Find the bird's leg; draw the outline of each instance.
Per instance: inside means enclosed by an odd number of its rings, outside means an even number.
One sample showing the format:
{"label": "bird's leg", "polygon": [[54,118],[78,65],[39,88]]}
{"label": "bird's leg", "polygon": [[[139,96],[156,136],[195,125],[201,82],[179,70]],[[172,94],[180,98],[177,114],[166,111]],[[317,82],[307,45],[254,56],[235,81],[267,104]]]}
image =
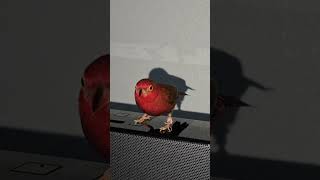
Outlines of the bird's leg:
{"label": "bird's leg", "polygon": [[135,124],[142,124],[146,121],[150,120],[151,116],[145,113],[146,114],[142,114],[144,115],[139,118],[135,120],[134,119]]}
{"label": "bird's leg", "polygon": [[166,131],[171,132],[172,130],[173,120],[172,116],[172,112],[170,113],[169,113],[166,121],[164,126],[160,128],[160,133],[165,133]]}

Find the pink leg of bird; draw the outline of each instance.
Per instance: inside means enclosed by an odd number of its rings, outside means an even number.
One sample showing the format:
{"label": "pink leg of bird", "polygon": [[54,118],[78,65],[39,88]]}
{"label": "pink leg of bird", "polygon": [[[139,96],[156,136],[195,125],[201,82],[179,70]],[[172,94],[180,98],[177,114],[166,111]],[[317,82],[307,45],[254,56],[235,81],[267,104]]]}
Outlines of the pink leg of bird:
{"label": "pink leg of bird", "polygon": [[145,113],[146,114],[142,114],[144,115],[139,118],[135,120],[134,119],[135,124],[142,124],[146,121],[150,120],[151,118],[151,116]]}
{"label": "pink leg of bird", "polygon": [[172,130],[173,120],[172,116],[172,112],[170,113],[169,113],[166,121],[164,126],[160,128],[160,133],[165,133],[166,131],[171,132]]}

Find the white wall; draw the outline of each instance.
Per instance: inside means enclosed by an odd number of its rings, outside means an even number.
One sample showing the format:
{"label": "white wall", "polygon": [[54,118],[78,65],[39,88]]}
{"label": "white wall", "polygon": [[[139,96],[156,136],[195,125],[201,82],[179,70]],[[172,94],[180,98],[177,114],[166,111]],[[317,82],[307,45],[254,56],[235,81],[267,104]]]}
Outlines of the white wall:
{"label": "white wall", "polygon": [[[134,89],[136,82],[143,78],[148,77],[150,71],[155,68],[162,68],[169,74],[184,79],[187,85],[195,90],[189,90],[185,93],[191,95],[186,97],[182,103],[181,109],[187,111],[209,113],[210,105],[210,66],[210,54],[209,50],[210,42],[210,0],[170,0],[111,0],[111,21],[110,25],[111,53],[111,101],[130,104],[135,104],[134,97]],[[165,81],[166,77],[157,77],[159,78]]]}
{"label": "white wall", "polygon": [[4,52],[0,52],[0,80],[1,84],[0,93],[0,126],[5,127],[40,131],[63,134],[82,136],[81,124],[78,114],[78,94],[80,86],[80,78],[85,67],[97,57],[106,51],[106,3],[104,0],[88,1],[79,0],[67,1],[43,1],[39,0],[23,1],[14,0],[9,2],[7,9],[8,29],[5,42],[0,42],[1,46],[6,47]]}

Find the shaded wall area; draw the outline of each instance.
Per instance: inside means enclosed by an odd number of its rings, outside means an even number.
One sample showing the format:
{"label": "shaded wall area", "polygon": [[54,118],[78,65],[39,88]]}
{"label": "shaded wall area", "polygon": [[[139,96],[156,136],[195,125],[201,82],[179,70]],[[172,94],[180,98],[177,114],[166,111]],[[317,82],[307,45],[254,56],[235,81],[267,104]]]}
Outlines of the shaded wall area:
{"label": "shaded wall area", "polygon": [[[320,4],[316,1],[306,1],[302,3],[297,1],[239,1],[227,1],[218,0],[211,4],[211,34],[213,47],[237,59],[242,67],[242,76],[252,79],[270,90],[264,91],[253,86],[246,88],[241,94],[241,99],[253,107],[241,107],[236,110],[231,108],[227,109],[224,117],[217,117],[215,123],[223,125],[216,125],[216,133],[226,135],[219,139],[219,134],[216,140],[222,150],[217,146],[216,152],[224,152],[215,156],[216,167],[212,173],[217,175],[239,177],[243,179],[260,179],[264,177],[275,179],[286,177],[291,179],[312,178],[319,178],[320,162],[318,137],[320,136],[318,116],[318,108],[320,104],[320,87],[318,81],[320,74],[320,59],[319,13],[315,8]],[[229,65],[219,70],[226,73],[225,78],[234,72],[234,68]],[[221,88],[222,93],[237,94]],[[217,56],[216,62],[222,58]],[[239,84],[238,89],[244,88]]]}
{"label": "shaded wall area", "polygon": [[82,131],[78,110],[78,96],[81,84],[80,79],[85,67],[97,57],[107,52],[107,34],[106,0],[84,1],[41,1],[37,0],[27,1],[15,0],[8,2],[0,2],[1,10],[0,45],[1,49],[0,58],[0,129],[1,149],[61,156],[92,160],[100,160],[92,148],[88,145]]}

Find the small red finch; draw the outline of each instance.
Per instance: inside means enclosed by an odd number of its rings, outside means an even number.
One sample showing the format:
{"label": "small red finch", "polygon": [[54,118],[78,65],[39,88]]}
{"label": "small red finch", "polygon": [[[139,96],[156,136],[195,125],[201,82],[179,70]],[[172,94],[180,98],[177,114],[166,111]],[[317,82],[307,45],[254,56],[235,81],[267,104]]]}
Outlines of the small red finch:
{"label": "small red finch", "polygon": [[82,126],[83,131],[86,137],[90,144],[94,146],[101,155],[109,162],[110,156],[110,148],[109,141],[110,143],[109,127],[110,117],[109,105],[110,83],[109,79],[110,75],[110,60],[109,55],[105,55],[98,58],[85,69],[84,74],[81,80],[82,85],[79,96],[79,110]]}
{"label": "small red finch", "polygon": [[146,121],[150,120],[152,116],[157,116],[168,113],[168,116],[164,126],[160,128],[160,133],[171,132],[172,130],[173,121],[172,116],[172,112],[176,104],[176,101],[179,95],[186,95],[186,94],[179,92],[176,87],[170,85],[157,83],[150,79],[142,79],[137,82],[135,89],[135,99],[137,106],[145,113],[141,117],[136,120],[135,119],[135,123],[142,124]]}

